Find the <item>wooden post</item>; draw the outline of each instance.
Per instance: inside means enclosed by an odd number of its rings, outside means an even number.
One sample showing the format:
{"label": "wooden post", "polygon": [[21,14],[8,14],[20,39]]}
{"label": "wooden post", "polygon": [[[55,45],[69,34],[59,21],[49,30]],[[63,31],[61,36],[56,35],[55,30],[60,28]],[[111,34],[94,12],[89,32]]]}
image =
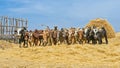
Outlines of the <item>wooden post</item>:
{"label": "wooden post", "polygon": [[15,19],[13,17],[13,20],[12,27],[13,25],[12,29],[14,32],[15,28]]}
{"label": "wooden post", "polygon": [[20,25],[20,19],[18,19],[18,27],[21,28]]}
{"label": "wooden post", "polygon": [[15,24],[16,22],[16,30],[18,27],[18,19],[14,19],[16,20]]}
{"label": "wooden post", "polygon": [[6,34],[8,34],[8,17],[6,17],[5,25],[6,27]]}
{"label": "wooden post", "polygon": [[25,27],[28,28],[28,25],[27,27],[28,23],[28,20],[26,19]]}
{"label": "wooden post", "polygon": [[23,27],[24,20],[22,18],[21,20],[22,26],[20,27]]}
{"label": "wooden post", "polygon": [[4,21],[3,22],[3,36],[2,36],[4,40],[5,38],[5,29],[6,31],[5,26],[5,19],[7,18],[3,17]]}
{"label": "wooden post", "polygon": [[2,15],[1,22],[1,40],[3,36],[3,20],[4,20]]}
{"label": "wooden post", "polygon": [[12,37],[12,18],[10,18],[9,25],[9,30],[10,40]]}
{"label": "wooden post", "polygon": [[2,32],[2,18],[1,16],[0,23],[0,38],[1,40]]}
{"label": "wooden post", "polygon": [[13,38],[13,33],[14,33],[13,29],[14,25],[13,26],[14,22],[14,18],[11,18],[11,30],[12,40]]}
{"label": "wooden post", "polygon": [[[14,30],[16,29],[15,25],[16,19],[14,18],[12,18],[12,34],[14,34]],[[16,42],[15,37],[16,36],[12,36],[14,43]]]}
{"label": "wooden post", "polygon": [[5,25],[6,29],[5,32],[6,32],[5,35],[6,42],[8,39],[8,17],[6,15],[5,20]]}

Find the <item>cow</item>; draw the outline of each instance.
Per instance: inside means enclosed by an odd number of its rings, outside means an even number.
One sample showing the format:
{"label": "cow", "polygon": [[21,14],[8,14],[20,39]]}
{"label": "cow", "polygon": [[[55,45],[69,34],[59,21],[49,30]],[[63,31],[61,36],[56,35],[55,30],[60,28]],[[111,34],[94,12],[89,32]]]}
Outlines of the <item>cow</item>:
{"label": "cow", "polygon": [[84,40],[85,38],[85,43],[89,43],[91,39],[90,33],[91,31],[91,27],[87,27],[83,28]]}
{"label": "cow", "polygon": [[[22,45],[21,45],[23,41],[23,47],[28,47],[28,36],[29,38],[27,31],[27,30],[24,26],[23,28],[19,28],[15,30],[15,38],[16,36],[19,40],[19,46],[21,49]],[[27,44],[27,46],[24,45]]]}
{"label": "cow", "polygon": [[91,29],[90,33],[90,37],[88,37],[92,40],[92,44],[97,44],[98,37],[97,39],[98,28],[96,26],[92,26]]}
{"label": "cow", "polygon": [[46,46],[47,44],[50,45],[50,41],[49,43],[50,37],[50,30],[47,29],[43,31],[43,45]]}
{"label": "cow", "polygon": [[63,28],[63,32],[61,33],[63,33],[63,37],[64,43],[65,44],[69,45],[69,30],[67,28]]}
{"label": "cow", "polygon": [[78,40],[79,44],[83,44],[84,38],[84,30],[82,29],[81,28],[78,32]]}
{"label": "cow", "polygon": [[59,39],[58,35],[59,37],[58,32],[57,26],[55,26],[53,31],[52,32],[52,41],[54,45],[56,45],[58,41],[58,37]]}
{"label": "cow", "polygon": [[34,42],[33,35],[33,31],[31,29],[28,33],[30,34],[28,34],[29,36],[28,42],[30,46],[30,48],[33,44],[33,40]]}
{"label": "cow", "polygon": [[58,35],[59,38],[58,39],[58,44],[63,44],[64,42],[64,29],[62,27],[61,29],[58,33],[59,37]]}
{"label": "cow", "polygon": [[100,44],[104,43],[102,42],[102,38],[105,38],[106,44],[108,44],[107,33],[106,29],[103,27],[102,27],[98,29],[93,31],[94,33],[94,37],[98,42]]}
{"label": "cow", "polygon": [[[42,44],[43,38],[43,30],[39,30],[35,29],[35,31],[34,31],[32,36],[33,40],[33,46],[36,45],[34,46],[41,45]],[[40,42],[39,44],[37,43]]]}
{"label": "cow", "polygon": [[75,28],[72,28],[72,26],[69,30],[69,44],[75,44]]}
{"label": "cow", "polygon": [[49,46],[53,44],[53,29],[49,29],[48,34],[49,32],[48,40],[48,44],[46,45],[50,45]]}

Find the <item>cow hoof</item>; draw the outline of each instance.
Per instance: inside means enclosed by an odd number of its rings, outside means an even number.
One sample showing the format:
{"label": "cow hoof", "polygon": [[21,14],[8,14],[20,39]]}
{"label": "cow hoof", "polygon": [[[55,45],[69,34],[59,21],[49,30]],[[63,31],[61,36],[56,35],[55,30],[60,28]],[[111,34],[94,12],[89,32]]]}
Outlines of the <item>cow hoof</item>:
{"label": "cow hoof", "polygon": [[28,46],[24,46],[24,48],[28,48]]}

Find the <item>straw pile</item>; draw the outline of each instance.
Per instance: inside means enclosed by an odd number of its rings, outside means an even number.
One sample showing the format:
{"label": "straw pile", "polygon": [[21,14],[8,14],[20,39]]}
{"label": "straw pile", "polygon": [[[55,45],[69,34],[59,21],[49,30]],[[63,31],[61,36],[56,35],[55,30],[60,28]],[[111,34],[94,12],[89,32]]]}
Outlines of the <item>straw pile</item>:
{"label": "straw pile", "polygon": [[99,18],[92,20],[85,26],[90,26],[88,27],[94,26],[99,27],[104,26],[107,31],[107,34],[108,38],[114,38],[115,36],[115,32],[113,28],[107,20]]}

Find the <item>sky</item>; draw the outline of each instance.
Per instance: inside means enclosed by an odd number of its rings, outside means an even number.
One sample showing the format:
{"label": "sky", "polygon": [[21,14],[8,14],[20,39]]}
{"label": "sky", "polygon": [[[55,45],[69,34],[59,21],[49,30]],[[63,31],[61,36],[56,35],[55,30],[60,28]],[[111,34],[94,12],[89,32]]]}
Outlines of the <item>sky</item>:
{"label": "sky", "polygon": [[54,26],[58,26],[58,28],[64,27],[62,28],[77,27],[84,27],[90,20],[98,18],[103,18],[108,20],[113,27],[116,32],[120,31],[120,0],[0,0],[0,16],[4,16],[13,17],[19,18],[28,19],[28,29],[31,30],[38,29],[42,29],[46,27],[40,25],[46,25],[51,27],[49,28],[53,28]]}

